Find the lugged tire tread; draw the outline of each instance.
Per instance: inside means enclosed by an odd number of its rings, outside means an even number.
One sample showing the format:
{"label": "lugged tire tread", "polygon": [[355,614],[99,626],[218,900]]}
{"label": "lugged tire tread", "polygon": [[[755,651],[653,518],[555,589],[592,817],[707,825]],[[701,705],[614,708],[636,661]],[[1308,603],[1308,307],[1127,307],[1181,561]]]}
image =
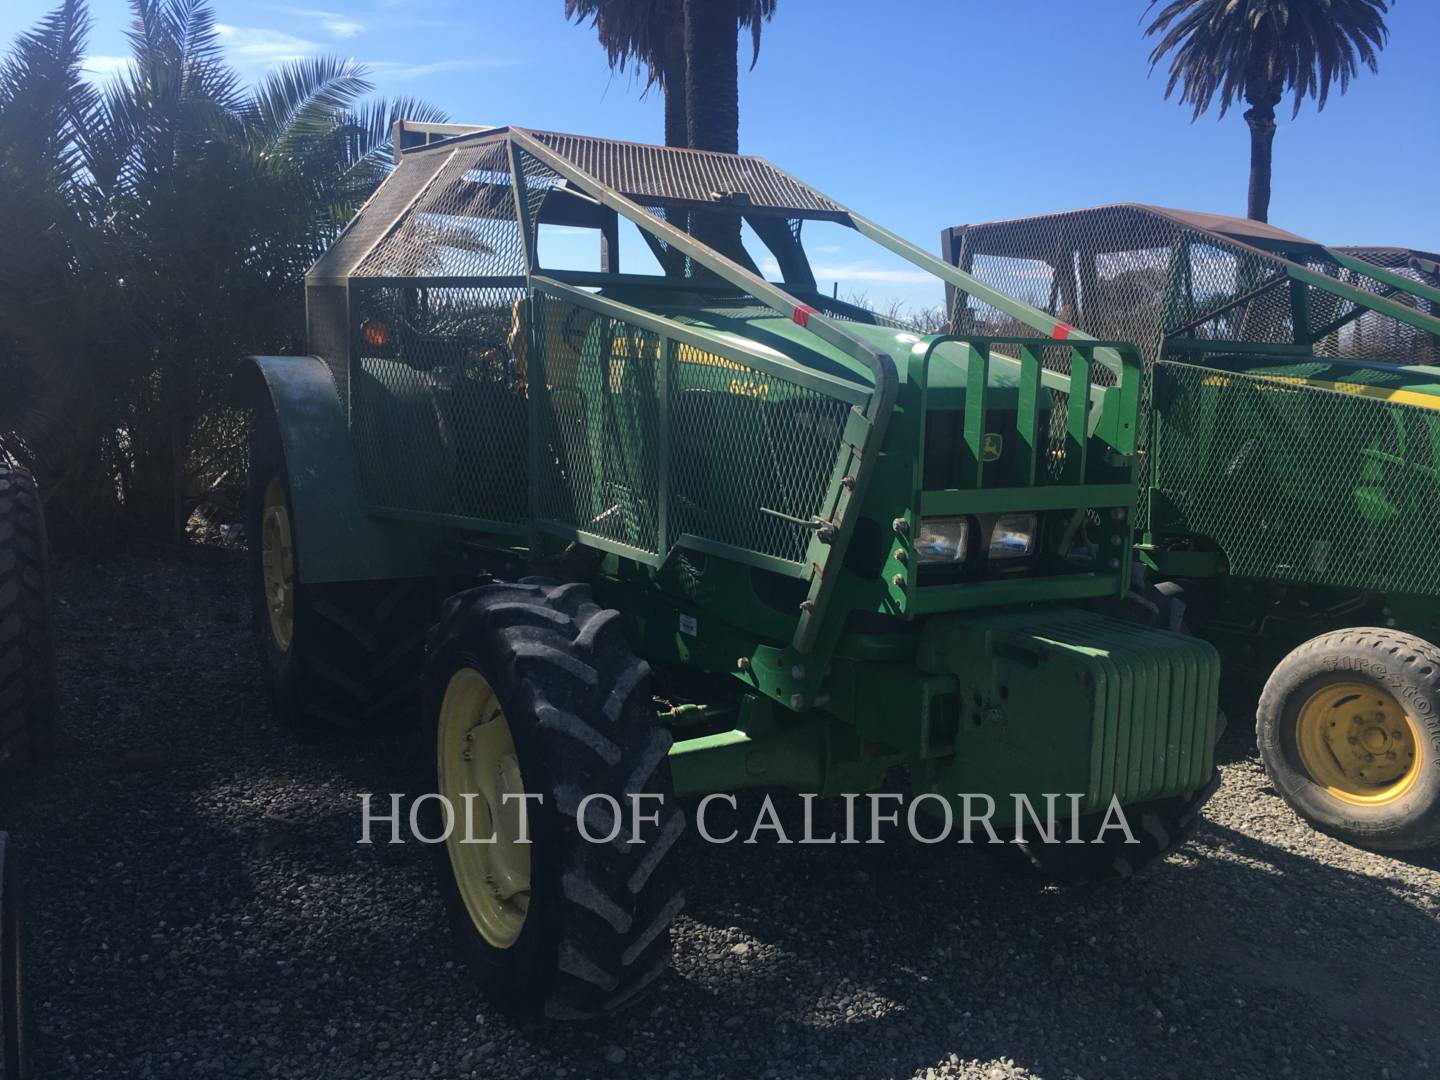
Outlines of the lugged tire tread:
{"label": "lugged tire tread", "polygon": [[[596,604],[589,586],[528,578],[519,582],[480,586],[448,599],[430,641],[430,655],[448,658],[427,675],[427,700],[435,704],[456,664],[447,659],[466,649],[510,685],[510,709],[530,718],[545,776],[537,780],[522,759],[527,788],[542,784],[547,807],[554,804],[563,865],[557,881],[557,930],[549,970],[528,970],[518,976],[525,986],[492,993],[510,1011],[564,1020],[598,1018],[634,1000],[669,965],[669,927],[684,906],[674,854],[686,820],[669,795],[669,777],[661,770],[671,743],[670,733],[656,721],[648,690],[649,667],[630,653],[618,615]],[[622,809],[621,829],[609,844],[582,839],[574,816],[581,800],[590,793],[608,794]],[[665,803],[641,806],[659,820],[641,824],[639,843],[631,843],[628,795],[645,791],[666,795]],[[593,798],[587,806],[586,825],[592,836],[605,836],[616,824],[606,801]],[[469,918],[455,908],[452,883],[446,896],[465,936]],[[531,918],[542,908],[532,897]]]}
{"label": "lugged tire tread", "polygon": [[58,695],[51,625],[47,556],[42,503],[31,472],[0,459],[0,769],[17,770],[45,765],[54,749]]}
{"label": "lugged tire tread", "polygon": [[[251,548],[252,608],[257,646],[269,688],[283,721],[292,727],[352,733],[385,729],[417,714],[426,635],[433,613],[430,582],[410,579],[296,585],[293,643],[289,652],[282,655],[274,643],[261,590],[260,557],[260,517],[265,489],[271,478],[288,476],[274,411],[263,410],[252,434],[250,490],[246,529]],[[297,558],[304,559],[304,538],[295,532]]]}

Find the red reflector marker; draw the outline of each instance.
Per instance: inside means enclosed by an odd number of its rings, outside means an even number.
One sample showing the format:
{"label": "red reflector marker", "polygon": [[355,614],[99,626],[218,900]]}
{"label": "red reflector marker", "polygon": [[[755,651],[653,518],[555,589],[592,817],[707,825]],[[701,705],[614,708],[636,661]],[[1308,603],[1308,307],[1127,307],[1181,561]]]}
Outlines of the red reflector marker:
{"label": "red reflector marker", "polygon": [[1054,340],[1063,340],[1067,339],[1075,328],[1070,324],[1060,322],[1055,325],[1051,335]]}
{"label": "red reflector marker", "polygon": [[818,309],[811,306],[802,304],[795,307],[792,316],[792,320],[801,327],[807,327],[810,316],[819,313]]}

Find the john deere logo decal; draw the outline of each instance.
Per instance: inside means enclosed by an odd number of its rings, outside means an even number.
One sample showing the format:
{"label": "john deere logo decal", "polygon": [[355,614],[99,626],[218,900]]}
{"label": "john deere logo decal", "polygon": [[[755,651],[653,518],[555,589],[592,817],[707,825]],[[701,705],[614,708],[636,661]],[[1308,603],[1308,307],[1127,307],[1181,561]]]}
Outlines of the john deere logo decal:
{"label": "john deere logo decal", "polygon": [[982,462],[992,462],[998,460],[1001,456],[1003,449],[1003,436],[998,433],[984,433],[982,443]]}

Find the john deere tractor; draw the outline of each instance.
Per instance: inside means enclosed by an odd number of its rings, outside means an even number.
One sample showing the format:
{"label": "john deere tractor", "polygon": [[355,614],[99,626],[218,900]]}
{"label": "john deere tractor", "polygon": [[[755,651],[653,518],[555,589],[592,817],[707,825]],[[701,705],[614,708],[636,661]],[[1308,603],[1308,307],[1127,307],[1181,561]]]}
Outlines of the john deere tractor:
{"label": "john deere tractor", "polygon": [[[1059,792],[1063,843],[1020,844],[1040,868],[1066,879],[1129,873],[1184,839],[1213,785],[1218,663],[1212,646],[1156,626],[1155,605],[1129,588],[1141,356],[1127,343],[926,334],[820,292],[805,248],[807,230],[825,222],[893,254],[1024,319],[1044,316],[919,250],[763,160],[538,131],[400,124],[398,166],[307,278],[310,357],[252,357],[242,383],[256,407],[250,524],[258,638],[280,709],[292,722],[350,729],[388,722],[418,706],[432,791],[474,812],[472,844],[458,826],[438,849],[438,875],[462,948],[489,995],[511,1011],[568,1019],[602,1015],[632,999],[664,969],[684,884],[675,849],[687,818],[672,797],[762,787],[830,795],[875,791],[904,766],[915,802],[939,817],[993,798],[1002,828],[1024,794],[1038,806]],[[1116,806],[1129,818],[1130,836],[1103,826]],[[578,243],[594,265],[573,268]]]}
{"label": "john deere tractor", "polygon": [[[1440,260],[1423,252],[1391,248],[1329,248],[1262,223],[1144,206],[1114,206],[946,230],[942,239],[947,259],[1010,297],[1025,299],[1088,334],[1135,340],[1148,364],[1137,547],[1174,613],[1182,602],[1194,631],[1219,645],[1229,675],[1264,682],[1256,713],[1259,750],[1274,786],[1298,813],[1323,830],[1358,845],[1389,851],[1440,845],[1440,409]],[[1048,324],[994,307],[982,293],[955,287],[951,317],[967,333],[1044,335]]]}

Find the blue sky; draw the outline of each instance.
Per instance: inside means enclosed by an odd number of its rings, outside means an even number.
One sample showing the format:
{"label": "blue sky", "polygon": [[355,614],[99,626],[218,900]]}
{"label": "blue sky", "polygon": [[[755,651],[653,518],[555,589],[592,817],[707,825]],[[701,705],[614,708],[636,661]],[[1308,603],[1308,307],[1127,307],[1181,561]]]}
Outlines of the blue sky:
{"label": "blue sky", "polygon": [[[1249,137],[1239,112],[1191,123],[1188,110],[1162,98],[1163,78],[1150,76],[1139,22],[1146,0],[780,0],[755,70],[742,75],[742,145],[932,251],[943,226],[1124,200],[1244,214]],[[611,75],[590,30],[565,23],[562,0],[312,0],[298,3],[214,0],[227,53],[244,75],[254,78],[279,61],[317,51],[351,56],[367,65],[379,93],[423,96],[463,122],[508,123],[651,141],[661,140],[661,102],[627,76]],[[1440,250],[1440,216],[1432,210],[1440,166],[1439,5],[1432,0],[1399,0],[1389,19],[1393,35],[1377,76],[1364,75],[1320,114],[1309,104],[1292,123],[1284,111],[1277,142],[1272,222],[1327,243],[1386,243]],[[849,245],[832,245],[831,266],[819,266],[821,282],[840,279],[840,289],[923,304],[937,299],[897,273],[894,261]],[[125,56],[126,0],[93,0],[92,70],[103,81]],[[7,41],[50,8],[50,0],[5,0],[0,6],[0,37]]]}

